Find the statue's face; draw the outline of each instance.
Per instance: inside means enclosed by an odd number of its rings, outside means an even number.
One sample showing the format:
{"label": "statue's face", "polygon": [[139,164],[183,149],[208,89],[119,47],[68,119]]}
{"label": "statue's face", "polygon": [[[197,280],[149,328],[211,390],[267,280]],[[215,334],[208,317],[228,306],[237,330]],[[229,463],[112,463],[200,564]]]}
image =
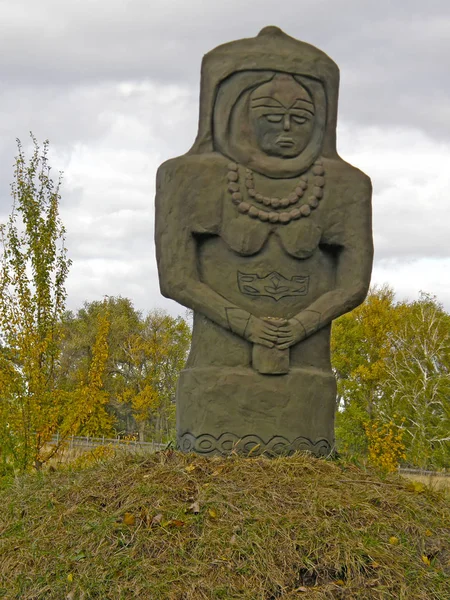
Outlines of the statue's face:
{"label": "statue's face", "polygon": [[291,76],[279,74],[270,81],[255,89],[250,96],[250,121],[259,147],[268,155],[286,158],[292,158],[298,156],[306,147],[311,137],[314,124],[314,104],[308,91]]}

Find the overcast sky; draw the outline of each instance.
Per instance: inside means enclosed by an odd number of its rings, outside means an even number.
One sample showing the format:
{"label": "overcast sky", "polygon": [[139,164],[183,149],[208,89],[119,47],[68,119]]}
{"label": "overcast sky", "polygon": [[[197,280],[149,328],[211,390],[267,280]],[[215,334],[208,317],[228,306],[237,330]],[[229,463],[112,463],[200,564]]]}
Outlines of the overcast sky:
{"label": "overcast sky", "polygon": [[204,53],[224,42],[255,35],[266,25],[278,25],[290,35],[318,46],[337,62],[341,70],[338,148],[342,157],[371,175],[374,186],[374,232],[376,253],[372,282],[389,283],[401,298],[416,298],[420,290],[434,294],[450,309],[450,0],[248,0],[0,0],[0,221],[4,221],[12,206],[9,192],[17,136],[26,144],[30,129],[40,141],[50,139],[52,167],[64,171],[61,211],[67,230],[67,245],[73,263],[67,284],[69,308],[76,309],[87,301],[120,295],[131,298],[138,309],[167,308],[173,314],[184,314],[183,308],[159,294],[153,242],[154,183],[157,166],[166,159],[187,152],[197,131],[200,62]]}

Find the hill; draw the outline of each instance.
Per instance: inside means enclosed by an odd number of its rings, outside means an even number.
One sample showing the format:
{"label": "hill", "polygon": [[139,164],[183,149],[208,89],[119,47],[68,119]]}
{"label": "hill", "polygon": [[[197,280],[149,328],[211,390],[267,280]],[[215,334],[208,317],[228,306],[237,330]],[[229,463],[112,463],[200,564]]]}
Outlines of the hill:
{"label": "hill", "polygon": [[442,494],[395,476],[382,477],[375,472],[341,461],[325,461],[302,455],[277,459],[229,457],[209,459],[167,451],[148,456],[118,456],[85,468],[35,474],[17,478],[0,488],[0,599],[99,600],[135,599],[146,600],[287,600],[302,598],[310,600],[343,599],[450,600],[450,503]]}

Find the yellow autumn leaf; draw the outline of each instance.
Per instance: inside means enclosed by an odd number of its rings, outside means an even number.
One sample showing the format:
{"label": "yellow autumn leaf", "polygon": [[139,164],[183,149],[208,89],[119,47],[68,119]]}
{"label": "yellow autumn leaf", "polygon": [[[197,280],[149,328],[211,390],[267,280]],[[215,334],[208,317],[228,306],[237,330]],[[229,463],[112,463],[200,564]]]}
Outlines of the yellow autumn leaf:
{"label": "yellow autumn leaf", "polygon": [[410,490],[416,493],[423,493],[425,490],[425,485],[422,483],[418,481],[411,481],[408,487]]}
{"label": "yellow autumn leaf", "polygon": [[216,477],[221,474],[224,468],[224,466],[221,466],[219,467],[211,473],[211,476]]}
{"label": "yellow autumn leaf", "polygon": [[431,562],[428,556],[424,555],[422,555],[421,558],[424,564],[428,565],[429,567],[431,564]]}
{"label": "yellow autumn leaf", "polygon": [[429,537],[433,535],[432,534],[431,530],[427,529],[425,532],[425,536]]}
{"label": "yellow autumn leaf", "polygon": [[399,543],[399,539],[397,537],[393,536],[392,535],[389,539],[389,543],[392,545],[398,545]]}
{"label": "yellow autumn leaf", "polygon": [[136,517],[131,513],[126,512],[123,518],[123,523],[129,526],[131,526],[135,525],[136,521]]}
{"label": "yellow autumn leaf", "polygon": [[197,468],[196,465],[192,464],[190,465],[188,465],[185,469],[185,471],[189,473],[194,471]]}
{"label": "yellow autumn leaf", "polygon": [[216,510],[214,508],[210,508],[208,511],[209,516],[213,519],[216,519],[218,515]]}
{"label": "yellow autumn leaf", "polygon": [[74,582],[73,581],[73,574],[71,573],[70,572],[67,576],[67,581],[70,583]]}

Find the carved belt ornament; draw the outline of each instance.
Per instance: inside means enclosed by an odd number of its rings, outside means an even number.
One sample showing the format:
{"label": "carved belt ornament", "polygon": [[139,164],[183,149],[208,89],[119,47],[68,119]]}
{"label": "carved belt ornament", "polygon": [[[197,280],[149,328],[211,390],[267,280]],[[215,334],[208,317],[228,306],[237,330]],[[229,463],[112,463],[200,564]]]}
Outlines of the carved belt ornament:
{"label": "carved belt ornament", "polygon": [[309,280],[309,276],[294,276],[289,279],[274,271],[265,276],[261,277],[256,274],[248,274],[238,271],[238,285],[241,293],[255,297],[260,296],[265,296],[273,298],[277,301],[286,296],[305,296],[308,292]]}

